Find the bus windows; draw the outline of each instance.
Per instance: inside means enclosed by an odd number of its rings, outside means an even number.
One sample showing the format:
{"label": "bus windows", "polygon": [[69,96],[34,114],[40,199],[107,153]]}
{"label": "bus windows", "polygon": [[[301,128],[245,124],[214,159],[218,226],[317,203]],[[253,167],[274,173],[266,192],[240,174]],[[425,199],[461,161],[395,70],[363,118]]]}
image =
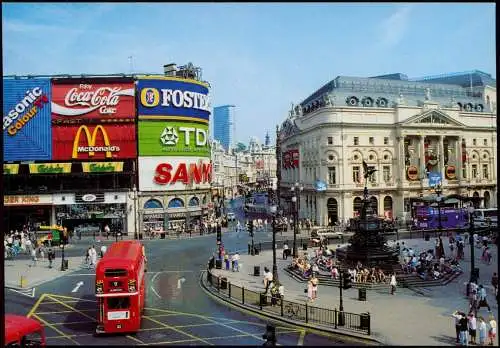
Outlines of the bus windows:
{"label": "bus windows", "polygon": [[125,296],[123,297],[109,297],[107,300],[107,306],[109,310],[128,309],[130,306],[130,298],[129,296]]}

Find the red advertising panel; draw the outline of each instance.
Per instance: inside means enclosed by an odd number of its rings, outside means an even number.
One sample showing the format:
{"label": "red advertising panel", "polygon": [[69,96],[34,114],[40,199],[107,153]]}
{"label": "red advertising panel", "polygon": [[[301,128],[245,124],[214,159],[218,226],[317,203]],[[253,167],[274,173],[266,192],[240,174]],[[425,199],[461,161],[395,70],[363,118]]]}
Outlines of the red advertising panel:
{"label": "red advertising panel", "polygon": [[124,119],[130,120],[134,120],[135,116],[135,103],[134,82],[109,82],[98,80],[83,81],[77,82],[59,81],[55,80],[52,85],[52,122],[55,124],[71,124],[101,122],[123,122]]}
{"label": "red advertising panel", "polygon": [[94,125],[64,126],[53,127],[52,131],[53,135],[52,146],[54,160],[88,160],[111,159],[124,159],[136,157],[136,149],[135,124],[125,124],[121,125],[113,124],[96,124]]}

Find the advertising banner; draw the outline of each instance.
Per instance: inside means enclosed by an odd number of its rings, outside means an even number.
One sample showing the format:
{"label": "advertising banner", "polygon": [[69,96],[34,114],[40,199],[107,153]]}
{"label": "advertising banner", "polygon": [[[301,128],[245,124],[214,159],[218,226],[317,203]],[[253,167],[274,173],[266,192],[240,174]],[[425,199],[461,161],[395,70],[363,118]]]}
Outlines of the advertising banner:
{"label": "advertising banner", "polygon": [[299,150],[297,149],[292,149],[294,150],[289,150],[285,152],[283,152],[282,159],[282,167],[285,169],[294,168],[298,168],[299,166]]}
{"label": "advertising banner", "polygon": [[206,158],[188,157],[139,157],[139,191],[164,191],[194,189],[209,189],[212,176],[212,165],[210,159]]}
{"label": "advertising banner", "polygon": [[59,81],[55,80],[52,85],[52,120],[53,124],[75,124],[99,122],[124,122],[124,120],[133,122],[135,118],[135,101],[134,82],[112,83],[97,79],[89,81],[91,83],[68,83],[63,80]]}
{"label": "advertising banner", "polygon": [[29,170],[31,174],[50,174],[67,173],[71,173],[72,164],[70,163],[38,163],[36,164],[29,164]]}
{"label": "advertising banner", "polygon": [[82,166],[83,172],[90,173],[116,172],[122,172],[123,170],[123,162],[84,162],[86,163],[82,163]]}
{"label": "advertising banner", "polygon": [[431,187],[435,186],[440,185],[442,180],[441,173],[439,172],[429,172],[428,179],[429,177],[429,186]]}
{"label": "advertising banner", "polygon": [[210,148],[208,138],[208,124],[193,123],[178,121],[139,121],[138,128],[139,156],[187,156],[210,157]]}
{"label": "advertising banner", "polygon": [[51,91],[49,79],[3,79],[3,134],[4,144],[3,149],[4,161],[48,160],[52,160],[52,139],[50,115],[51,115]]}
{"label": "advertising banner", "polygon": [[13,175],[18,174],[19,170],[19,164],[4,164],[4,175]]}
{"label": "advertising banner", "polygon": [[208,124],[211,109],[208,84],[202,82],[172,77],[166,77],[159,76],[155,77],[139,77],[137,82],[138,104],[138,114],[140,120],[151,119],[166,119],[187,120],[203,122]]}
{"label": "advertising banner", "polygon": [[135,125],[131,124],[118,125],[114,124],[98,124],[94,125],[68,126],[59,126],[53,128],[53,160],[87,160],[136,158]]}

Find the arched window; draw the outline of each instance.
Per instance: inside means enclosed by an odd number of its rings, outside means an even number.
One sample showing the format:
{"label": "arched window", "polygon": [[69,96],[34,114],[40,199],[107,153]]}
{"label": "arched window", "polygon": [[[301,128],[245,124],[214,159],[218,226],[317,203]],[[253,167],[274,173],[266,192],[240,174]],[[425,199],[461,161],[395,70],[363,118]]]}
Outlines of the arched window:
{"label": "arched window", "polygon": [[383,203],[384,207],[384,216],[388,218],[392,218],[393,216],[393,210],[392,212],[393,206],[393,202],[392,197],[388,196],[385,196],[384,199]]}
{"label": "arched window", "polygon": [[373,212],[373,214],[378,215],[378,200],[375,196],[371,196],[373,197],[370,197],[369,202],[371,208]]}
{"label": "arched window", "polygon": [[184,202],[179,198],[175,198],[169,201],[168,208],[179,208],[184,207]]}
{"label": "arched window", "polygon": [[490,193],[487,191],[485,191],[484,196],[484,208],[490,208],[490,199],[491,201]]}
{"label": "arched window", "polygon": [[361,214],[362,206],[362,200],[360,197],[356,197],[353,201],[353,205],[354,217],[357,216],[359,216]]}
{"label": "arched window", "polygon": [[162,203],[159,200],[155,199],[151,199],[147,201],[146,201],[144,205],[144,209],[162,209],[163,207]]}
{"label": "arched window", "polygon": [[190,207],[199,206],[199,199],[196,197],[192,197],[189,202],[189,205]]}

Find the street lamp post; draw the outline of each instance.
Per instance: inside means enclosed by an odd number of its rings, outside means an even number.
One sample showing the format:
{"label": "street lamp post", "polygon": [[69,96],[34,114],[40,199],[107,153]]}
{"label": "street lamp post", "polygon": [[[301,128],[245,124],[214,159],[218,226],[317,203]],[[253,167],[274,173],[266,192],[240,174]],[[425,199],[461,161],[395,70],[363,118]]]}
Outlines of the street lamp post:
{"label": "street lamp post", "polygon": [[475,271],[474,273],[475,265],[474,243],[474,223],[473,218],[474,210],[475,210],[472,204],[473,203],[471,203],[468,208],[469,218],[469,238],[471,263],[470,276],[470,282],[474,282],[476,280],[475,277]]}
{"label": "street lamp post", "polygon": [[134,185],[132,189],[132,198],[133,202],[134,222],[134,239],[139,239],[139,233],[137,213],[137,208],[138,194],[136,185]]}
{"label": "street lamp post", "polygon": [[272,223],[272,237],[273,265],[272,270],[273,274],[273,281],[274,281],[276,285],[278,281],[278,274],[276,258],[276,220],[277,206],[273,204],[270,208],[271,213],[273,218]]}
{"label": "street lamp post", "polygon": [[297,182],[291,187],[291,190],[294,195],[292,198],[292,201],[295,205],[294,227],[293,249],[293,257],[297,257],[298,252],[297,249],[296,240],[296,236],[298,232],[298,222],[300,199],[300,193],[303,189],[303,186]]}
{"label": "street lamp post", "polygon": [[436,200],[438,204],[438,217],[439,221],[438,224],[439,236],[441,236],[442,232],[441,210],[441,204],[442,196],[441,198],[442,190],[441,186],[439,183],[434,189],[437,196]]}
{"label": "street lamp post", "polygon": [[61,256],[62,254],[61,263],[61,271],[65,271],[66,270],[65,263],[65,253],[64,255],[65,245],[63,241],[60,245],[60,246],[62,250]]}

